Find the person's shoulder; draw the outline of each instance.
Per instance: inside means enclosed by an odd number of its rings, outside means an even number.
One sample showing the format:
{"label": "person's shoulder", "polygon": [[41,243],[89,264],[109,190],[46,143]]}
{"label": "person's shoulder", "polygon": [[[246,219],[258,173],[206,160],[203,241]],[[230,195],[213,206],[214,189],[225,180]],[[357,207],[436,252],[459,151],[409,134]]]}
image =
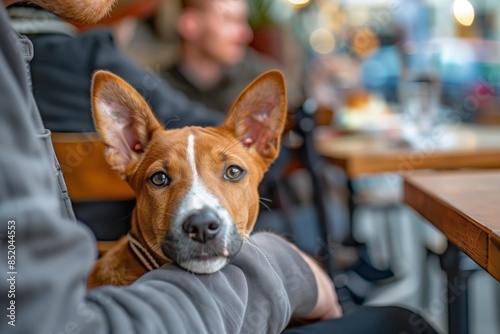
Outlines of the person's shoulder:
{"label": "person's shoulder", "polygon": [[36,50],[47,48],[51,50],[55,54],[68,54],[73,53],[78,54],[82,53],[87,54],[93,50],[105,47],[108,48],[115,48],[112,35],[110,31],[105,29],[100,29],[96,30],[90,30],[73,36],[62,34],[35,34],[27,35],[30,40],[32,41]]}
{"label": "person's shoulder", "polygon": [[105,28],[100,28],[84,31],[79,34],[73,39],[73,43],[78,44],[83,47],[103,47],[116,48],[113,37],[112,33],[109,29]]}

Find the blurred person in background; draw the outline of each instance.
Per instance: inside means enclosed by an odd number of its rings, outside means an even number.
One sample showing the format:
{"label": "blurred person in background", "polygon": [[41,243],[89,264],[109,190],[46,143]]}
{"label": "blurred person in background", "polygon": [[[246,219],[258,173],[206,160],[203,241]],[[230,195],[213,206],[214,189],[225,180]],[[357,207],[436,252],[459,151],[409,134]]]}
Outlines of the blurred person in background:
{"label": "blurred person in background", "polygon": [[[259,75],[268,70],[282,67],[273,59],[248,47],[253,38],[253,33],[248,23],[249,9],[246,0],[181,0],[181,9],[175,25],[180,41],[180,52],[178,61],[162,71],[161,75],[172,87],[184,93],[189,99],[200,102],[210,108],[226,113],[243,88]],[[300,103],[301,93],[298,84],[287,79],[287,84],[289,108],[292,109]]]}

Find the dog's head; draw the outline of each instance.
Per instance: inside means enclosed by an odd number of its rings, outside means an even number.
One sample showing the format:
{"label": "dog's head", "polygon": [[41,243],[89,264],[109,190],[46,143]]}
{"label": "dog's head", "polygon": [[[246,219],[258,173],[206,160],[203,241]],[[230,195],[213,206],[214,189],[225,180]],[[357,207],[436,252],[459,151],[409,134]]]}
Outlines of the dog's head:
{"label": "dog's head", "polygon": [[237,253],[254,226],[259,208],[258,186],[268,168],[278,155],[287,110],[284,80],[281,72],[273,71],[265,73],[249,85],[239,96],[222,125],[217,128],[188,127],[166,131],[159,123],[142,97],[125,81],[107,71],[97,71],[94,76],[92,88],[92,103],[95,125],[105,144],[107,161],[118,174],[130,184],[138,197],[131,230],[140,235],[147,247],[159,256],[166,256],[188,270],[198,273],[212,273],[220,269]]}

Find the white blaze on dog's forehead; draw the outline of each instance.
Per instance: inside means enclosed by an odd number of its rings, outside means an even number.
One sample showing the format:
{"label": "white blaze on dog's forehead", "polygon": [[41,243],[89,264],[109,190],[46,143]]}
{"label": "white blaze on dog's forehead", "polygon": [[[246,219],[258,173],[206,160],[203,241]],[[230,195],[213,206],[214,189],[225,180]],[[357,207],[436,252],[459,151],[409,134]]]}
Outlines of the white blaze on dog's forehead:
{"label": "white blaze on dog's forehead", "polygon": [[190,189],[186,196],[185,201],[182,205],[183,209],[190,210],[195,210],[203,208],[205,206],[207,206],[215,208],[220,207],[220,204],[216,196],[215,196],[207,189],[198,172],[196,165],[196,157],[194,141],[195,138],[193,134],[188,136],[187,151],[187,157],[192,173],[192,181]]}
{"label": "white blaze on dog's forehead", "polygon": [[187,159],[192,172],[192,180],[190,188],[180,206],[178,215],[181,220],[186,218],[191,212],[207,207],[213,208],[221,219],[223,224],[228,224],[232,222],[228,212],[222,207],[217,197],[209,191],[198,172],[196,165],[195,136],[189,134],[187,142]]}
{"label": "white blaze on dog's forehead", "polygon": [[213,206],[219,203],[216,199],[208,190],[205,186],[203,182],[200,178],[196,165],[194,142],[194,135],[188,135],[187,152],[187,157],[191,168],[193,180],[192,181],[190,190],[186,198],[188,202],[189,209],[201,209],[204,205],[208,205]]}
{"label": "white blaze on dog's forehead", "polygon": [[187,156],[189,162],[193,173],[193,178],[195,181],[198,177],[199,178],[196,166],[195,156],[194,149],[194,135],[189,135],[188,137]]}

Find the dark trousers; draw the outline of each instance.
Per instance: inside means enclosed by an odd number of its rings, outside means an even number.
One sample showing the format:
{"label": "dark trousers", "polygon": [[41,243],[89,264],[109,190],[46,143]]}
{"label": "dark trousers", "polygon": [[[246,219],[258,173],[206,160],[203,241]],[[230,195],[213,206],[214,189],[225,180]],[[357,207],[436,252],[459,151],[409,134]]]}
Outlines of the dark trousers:
{"label": "dark trousers", "polygon": [[293,328],[285,331],[286,334],[307,334],[311,333],[318,334],[362,334],[366,333],[373,334],[438,334],[421,316],[406,309],[398,307],[366,307],[362,307],[351,313],[341,318],[319,322],[308,325]]}

